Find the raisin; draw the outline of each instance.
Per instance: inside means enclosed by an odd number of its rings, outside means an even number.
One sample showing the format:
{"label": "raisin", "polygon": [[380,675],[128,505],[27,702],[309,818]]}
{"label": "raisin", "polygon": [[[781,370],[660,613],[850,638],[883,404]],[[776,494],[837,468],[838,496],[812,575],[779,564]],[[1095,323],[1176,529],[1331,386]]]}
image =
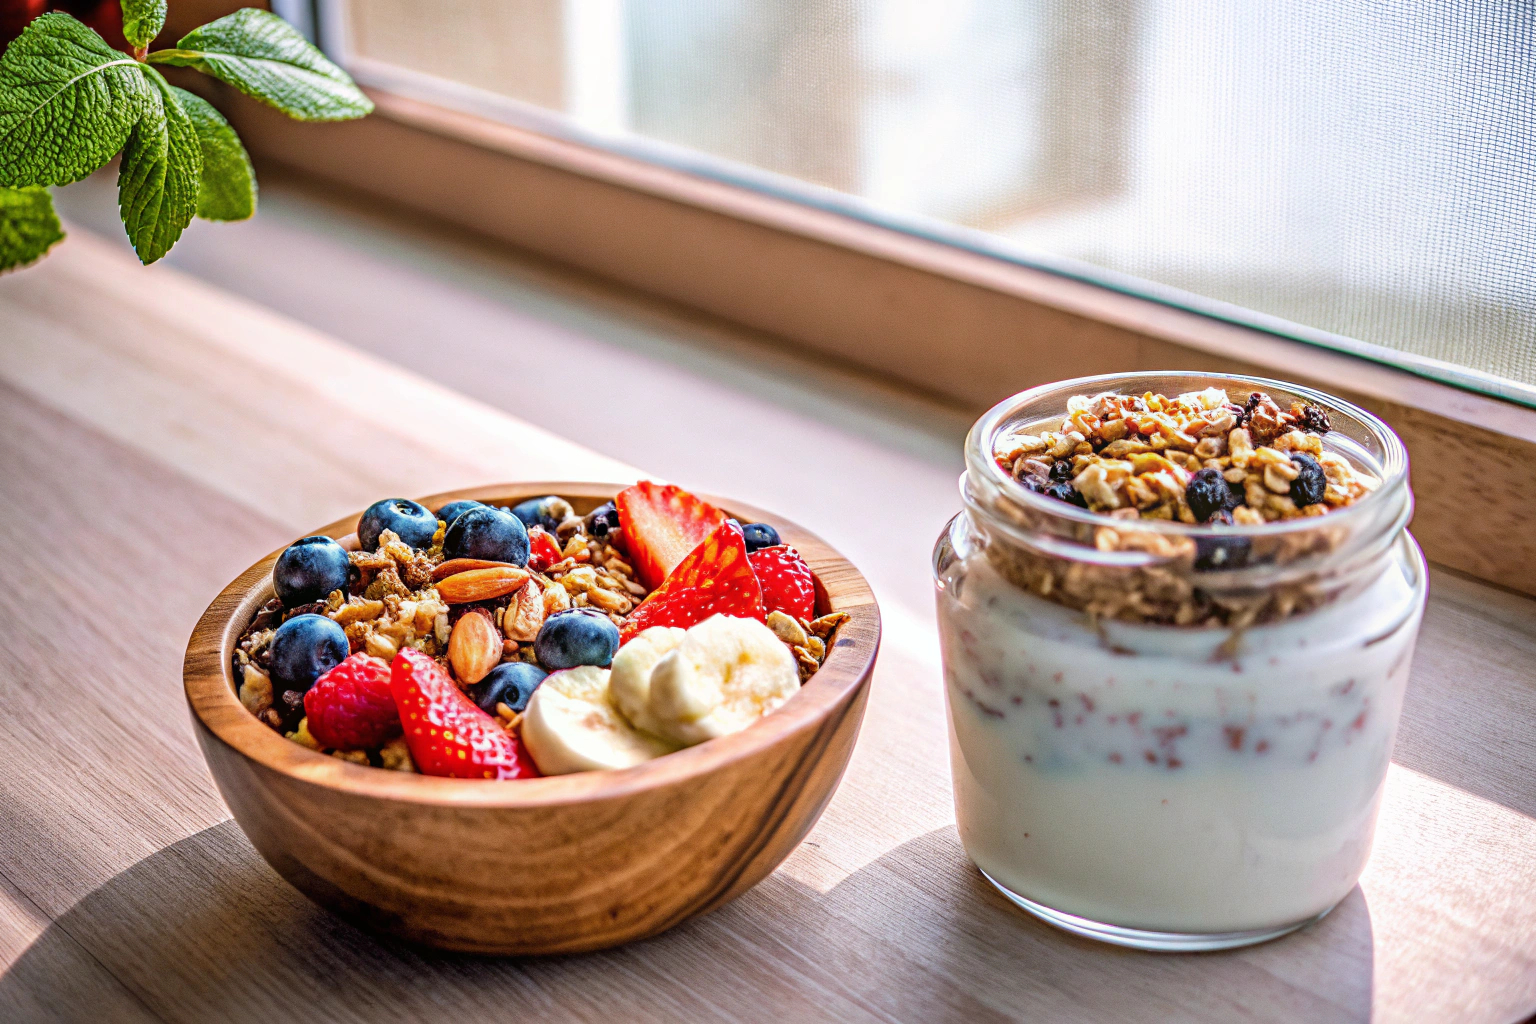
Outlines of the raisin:
{"label": "raisin", "polygon": [[1290,497],[1298,508],[1319,503],[1323,500],[1327,484],[1327,479],[1323,468],[1316,458],[1309,454],[1301,452],[1291,453],[1291,461],[1299,468],[1299,473],[1290,486]]}
{"label": "raisin", "polygon": [[1070,481],[1074,475],[1071,461],[1063,459],[1052,464],[1048,477],[1052,483]]}

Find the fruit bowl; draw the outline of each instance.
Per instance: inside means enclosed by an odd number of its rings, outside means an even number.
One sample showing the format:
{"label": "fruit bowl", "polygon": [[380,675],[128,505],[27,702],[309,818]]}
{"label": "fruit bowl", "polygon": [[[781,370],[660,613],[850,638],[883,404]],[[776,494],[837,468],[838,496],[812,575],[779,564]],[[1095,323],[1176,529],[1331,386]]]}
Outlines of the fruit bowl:
{"label": "fruit bowl", "polygon": [[[222,795],[252,843],[281,876],[318,903],[359,925],[430,946],[492,954],[568,953],[606,948],[653,935],[732,900],[769,874],[807,834],[830,798],[849,760],[862,718],[880,634],[878,604],[861,574],[827,544],[797,525],[738,502],[707,498],[743,522],[768,522],[806,558],[818,577],[817,612],[848,612],[824,664],[785,705],[744,730],[626,769],[503,782],[429,777],[355,765],[293,743],[249,714],[236,695],[230,659],[243,628],[271,595],[275,551],[244,572],[213,601],[192,633],[184,663],[184,685],[200,746]],[[563,496],[582,514],[611,499],[624,485],[540,482],[476,488],[421,499],[430,509],[461,498],[505,505],[548,493]],[[357,529],[356,514],[315,532],[339,538]]]}

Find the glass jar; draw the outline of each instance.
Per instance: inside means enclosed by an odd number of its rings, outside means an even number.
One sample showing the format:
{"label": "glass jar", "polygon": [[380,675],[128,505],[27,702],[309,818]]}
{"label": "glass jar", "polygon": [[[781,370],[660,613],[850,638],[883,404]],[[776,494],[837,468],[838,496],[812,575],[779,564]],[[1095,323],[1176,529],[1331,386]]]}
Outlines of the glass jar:
{"label": "glass jar", "polygon": [[[969,432],[962,488],[966,508],[938,539],[934,564],[959,835],[971,859],[1007,898],[1054,925],[1104,941],[1147,949],[1192,950],[1236,947],[1277,937],[1321,918],[1354,887],[1368,857],[1428,583],[1422,554],[1405,528],[1412,512],[1405,448],[1384,422],[1347,403],[1295,385],[1241,376],[1158,373],[1098,376],[1038,387],[993,407]],[[1380,479],[1374,492],[1325,514],[1234,528],[1107,517],[1024,488],[993,456],[995,442],[1009,432],[1060,428],[1071,396],[1103,393],[1175,395],[1220,387],[1239,406],[1255,391],[1323,407],[1332,419],[1323,446]]]}

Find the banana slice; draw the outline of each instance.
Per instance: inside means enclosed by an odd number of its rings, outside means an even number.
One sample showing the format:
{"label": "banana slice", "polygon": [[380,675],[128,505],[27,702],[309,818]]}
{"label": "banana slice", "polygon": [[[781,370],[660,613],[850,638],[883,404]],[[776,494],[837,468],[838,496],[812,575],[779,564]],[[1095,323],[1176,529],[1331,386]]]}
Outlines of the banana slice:
{"label": "banana slice", "polygon": [[632,725],[646,732],[661,735],[663,727],[650,712],[649,704],[652,672],[659,660],[683,643],[688,631],[682,628],[658,626],[643,630],[622,646],[612,661],[609,687],[611,699]]}
{"label": "banana slice", "polygon": [[682,642],[659,659],[651,671],[644,718],[658,736],[687,746],[739,731],[783,704],[800,686],[795,659],[770,628],[755,620],[716,615],[688,629]]}
{"label": "banana slice", "polygon": [[609,700],[610,671],[590,665],[552,673],[534,690],[520,727],[523,740],[540,771],[546,775],[631,767],[672,751],[675,745],[634,729]]}

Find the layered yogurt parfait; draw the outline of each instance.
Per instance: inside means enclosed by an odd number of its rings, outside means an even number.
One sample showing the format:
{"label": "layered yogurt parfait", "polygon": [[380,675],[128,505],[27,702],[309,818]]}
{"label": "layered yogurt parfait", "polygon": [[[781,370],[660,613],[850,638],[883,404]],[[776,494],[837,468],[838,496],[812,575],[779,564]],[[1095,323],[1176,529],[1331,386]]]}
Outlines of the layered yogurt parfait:
{"label": "layered yogurt parfait", "polygon": [[967,441],[966,508],[939,538],[934,562],[959,832],[971,859],[1010,900],[1056,925],[1106,941],[1152,949],[1214,949],[1265,941],[1308,924],[1335,906],[1355,886],[1368,855],[1427,586],[1423,557],[1404,527],[1412,511],[1404,448],[1385,423],[1345,402],[1294,385],[1230,375],[1141,374],[1090,378],[1034,389],[998,405],[977,423]]}

